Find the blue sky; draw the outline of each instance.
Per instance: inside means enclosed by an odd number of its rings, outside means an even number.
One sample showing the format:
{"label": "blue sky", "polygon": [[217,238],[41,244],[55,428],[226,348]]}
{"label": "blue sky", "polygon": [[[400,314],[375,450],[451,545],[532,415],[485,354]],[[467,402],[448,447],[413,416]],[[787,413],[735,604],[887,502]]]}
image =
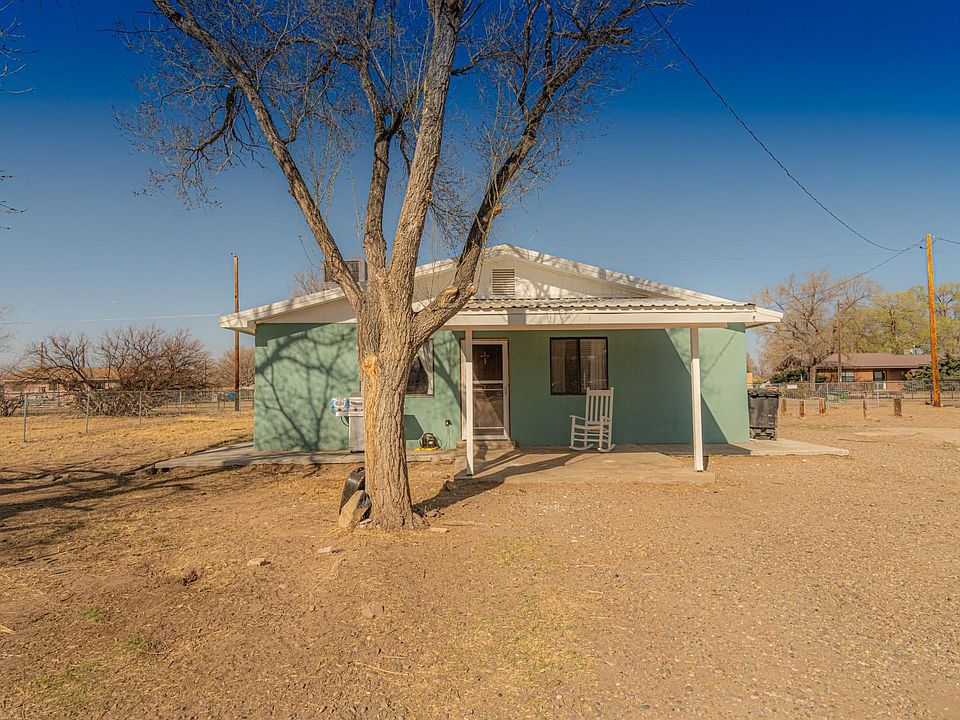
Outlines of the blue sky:
{"label": "blue sky", "polygon": [[[54,331],[98,332],[134,318],[170,318],[157,321],[169,327],[188,326],[216,351],[232,342],[211,316],[231,309],[231,251],[241,256],[241,305],[250,306],[286,297],[290,274],[308,264],[300,242],[311,242],[295,207],[274,171],[252,167],[229,172],[217,181],[220,206],[189,209],[171,194],[138,195],[153,159],[134,150],[116,126],[113,112],[136,106],[135,80],[143,68],[107,31],[116,19],[133,17],[136,2],[25,3],[28,65],[20,79],[30,93],[0,96],[0,168],[16,177],[0,186],[0,197],[28,211],[2,220],[12,229],[0,232],[0,303],[14,306],[11,329],[20,345]],[[922,12],[890,1],[784,3],[759,0],[703,0],[679,13],[671,29],[700,66],[774,151],[824,202],[864,234],[887,246],[903,247],[929,231],[960,240],[960,92],[960,52],[952,36],[960,25],[960,8],[943,0],[924,4]],[[607,102],[588,138],[569,147],[569,161],[558,177],[499,220],[494,239],[741,300],[789,274],[826,266],[839,275],[858,273],[889,257],[841,228],[792,185],[733,120],[686,65],[662,69],[676,54],[666,46],[651,68],[640,70],[627,90]],[[925,282],[922,253],[912,250],[872,275],[889,290]],[[348,253],[356,253],[352,198],[344,197],[332,223]],[[936,246],[938,282],[958,279],[960,245]]]}

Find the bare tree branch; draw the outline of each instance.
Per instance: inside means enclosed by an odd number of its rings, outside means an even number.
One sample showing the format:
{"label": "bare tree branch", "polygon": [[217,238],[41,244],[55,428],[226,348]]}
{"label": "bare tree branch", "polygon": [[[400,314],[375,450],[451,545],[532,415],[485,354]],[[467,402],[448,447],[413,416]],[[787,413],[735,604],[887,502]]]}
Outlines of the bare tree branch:
{"label": "bare tree branch", "polygon": [[[472,295],[483,251],[496,219],[510,203],[550,177],[569,158],[568,142],[592,117],[598,101],[620,88],[653,43],[656,27],[644,13],[649,7],[681,6],[684,0],[508,0],[498,3],[458,0],[152,0],[158,12],[142,27],[119,31],[130,48],[152,60],[155,69],[143,83],[143,107],[125,126],[143,145],[158,153],[167,166],[153,180],[159,184],[173,181],[184,196],[204,198],[209,178],[225,168],[270,156],[282,172],[332,275],[355,310],[367,430],[368,478],[381,478],[371,489],[375,516],[393,528],[413,524],[403,449],[402,406],[407,370],[420,345],[462,308]],[[365,287],[352,278],[323,213],[337,171],[358,161],[370,170],[358,232],[369,268]],[[415,271],[428,228],[460,251],[452,281],[421,311],[414,312]],[[394,232],[385,228],[387,207],[398,207]]]}

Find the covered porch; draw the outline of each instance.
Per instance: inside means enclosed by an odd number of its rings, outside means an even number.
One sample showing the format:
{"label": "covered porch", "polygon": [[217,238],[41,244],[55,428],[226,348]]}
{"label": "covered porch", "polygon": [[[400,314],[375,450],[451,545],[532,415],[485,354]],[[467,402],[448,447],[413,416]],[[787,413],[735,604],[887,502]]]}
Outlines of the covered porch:
{"label": "covered porch", "polygon": [[[701,343],[703,332],[712,333],[713,348],[707,375],[712,377],[710,402],[706,403],[711,437],[716,443],[747,440],[744,328],[771,321],[756,305],[718,300],[683,301],[645,298],[627,299],[568,298],[473,300],[445,328],[461,336],[461,418],[466,457],[463,477],[472,477],[483,471],[484,460],[478,457],[477,443],[496,439],[514,441],[523,446],[561,444],[558,425],[569,422],[569,414],[583,414],[585,386],[571,391],[557,375],[557,354],[583,343],[591,346],[584,364],[603,354],[602,374],[596,369],[588,387],[615,389],[613,420],[615,442],[633,445],[672,442],[679,436],[688,436],[692,472],[704,473],[704,403]],[[649,460],[634,452],[623,462]],[[713,416],[728,413],[725,424]],[[551,429],[550,433],[538,432],[537,424]],[[657,428],[659,420],[671,428]]]}

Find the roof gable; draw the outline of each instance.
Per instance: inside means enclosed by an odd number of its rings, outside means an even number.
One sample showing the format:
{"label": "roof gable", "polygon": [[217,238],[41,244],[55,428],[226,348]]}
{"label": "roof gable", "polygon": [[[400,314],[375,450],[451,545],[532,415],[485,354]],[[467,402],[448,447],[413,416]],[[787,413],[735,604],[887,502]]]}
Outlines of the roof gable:
{"label": "roof gable", "polygon": [[[485,249],[478,278],[476,298],[481,300],[507,297],[523,299],[611,299],[642,298],[693,302],[734,303],[729,300],[665,284],[507,244],[501,244]],[[335,288],[254,308],[219,318],[221,326],[251,332],[258,322],[344,322],[354,319],[354,314],[341,289]],[[452,282],[456,266],[455,259],[446,259],[418,266],[415,277],[414,301],[419,304],[427,302]],[[506,279],[511,269],[513,278],[513,294],[503,292],[511,287]],[[499,273],[498,287],[494,287],[493,275]]]}

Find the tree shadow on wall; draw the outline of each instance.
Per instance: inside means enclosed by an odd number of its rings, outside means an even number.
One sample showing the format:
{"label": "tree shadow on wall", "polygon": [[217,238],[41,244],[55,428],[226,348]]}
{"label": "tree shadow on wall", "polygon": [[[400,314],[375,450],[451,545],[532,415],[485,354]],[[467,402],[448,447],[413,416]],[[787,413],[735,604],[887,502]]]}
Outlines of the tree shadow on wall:
{"label": "tree shadow on wall", "polygon": [[305,329],[258,341],[257,411],[255,421],[255,441],[258,449],[273,450],[329,450],[347,447],[347,429],[341,419],[330,412],[328,408],[331,397],[349,395],[359,390],[359,382],[354,329],[352,325],[331,324],[310,330]]}

